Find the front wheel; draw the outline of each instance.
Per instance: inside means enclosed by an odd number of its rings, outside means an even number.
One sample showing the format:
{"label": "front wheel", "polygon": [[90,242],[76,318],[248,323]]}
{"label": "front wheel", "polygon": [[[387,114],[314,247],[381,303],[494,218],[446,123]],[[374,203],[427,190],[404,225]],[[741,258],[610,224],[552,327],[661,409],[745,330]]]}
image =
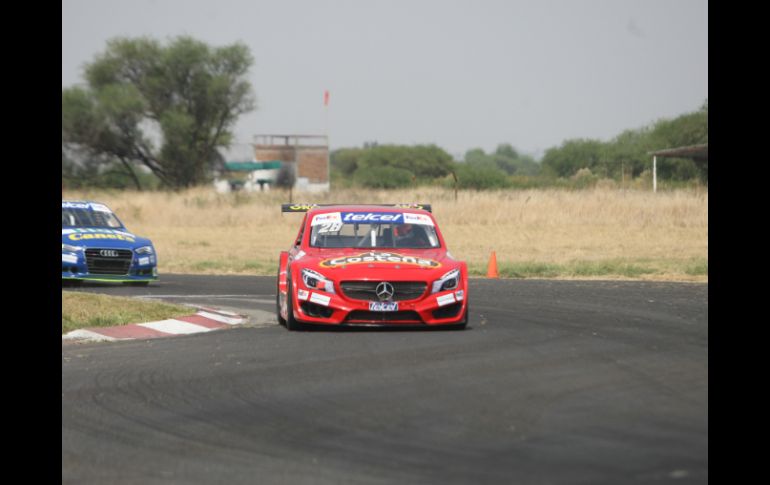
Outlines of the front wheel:
{"label": "front wheel", "polygon": [[286,320],[282,318],[281,314],[280,297],[280,292],[279,292],[276,297],[276,314],[278,322],[281,326],[286,326]]}
{"label": "front wheel", "polygon": [[287,317],[285,321],[285,325],[288,330],[293,331],[303,330],[303,325],[295,319],[293,311],[293,299],[292,295],[293,293],[292,289],[291,280],[287,280]]}
{"label": "front wheel", "polygon": [[460,323],[451,325],[447,327],[450,330],[465,330],[467,326],[468,322],[469,312],[469,305],[466,305],[466,309],[462,320]]}
{"label": "front wheel", "polygon": [[[286,324],[286,320],[282,318],[281,314],[280,295],[280,288],[278,284],[276,290],[277,291],[276,298],[276,314],[278,322],[281,326],[285,326]],[[280,267],[279,269],[279,273],[278,277],[280,280]]]}

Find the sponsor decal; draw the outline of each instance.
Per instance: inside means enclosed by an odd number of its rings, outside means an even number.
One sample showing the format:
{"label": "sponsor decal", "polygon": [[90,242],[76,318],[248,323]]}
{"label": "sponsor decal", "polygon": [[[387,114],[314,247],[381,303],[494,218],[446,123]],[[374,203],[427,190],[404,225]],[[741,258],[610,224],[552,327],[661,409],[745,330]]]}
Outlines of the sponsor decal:
{"label": "sponsor decal", "polygon": [[100,212],[113,213],[106,205],[98,203],[78,202],[66,202],[62,201],[62,208],[83,209],[89,209]]}
{"label": "sponsor decal", "polygon": [[379,312],[391,312],[398,311],[398,302],[369,302],[369,310]]}
{"label": "sponsor decal", "polygon": [[148,257],[142,257],[138,259],[138,264],[141,265],[146,265],[150,263],[150,258]]}
{"label": "sponsor decal", "polygon": [[291,205],[289,206],[289,210],[294,211],[308,211],[313,208],[316,207],[316,204],[294,204],[296,205]]}
{"label": "sponsor decal", "polygon": [[87,209],[90,207],[88,203],[72,202],[64,202],[63,200],[62,204],[62,208],[72,208],[83,209]]}
{"label": "sponsor decal", "polygon": [[311,223],[311,226],[322,225],[333,223],[337,223],[341,222],[341,215],[338,211],[334,213],[330,213],[322,214],[315,215]]}
{"label": "sponsor decal", "polygon": [[341,214],[342,222],[349,224],[358,223],[380,223],[385,222],[393,224],[400,224],[404,222],[404,213],[380,212],[342,212]]}
{"label": "sponsor decal", "polygon": [[62,236],[67,235],[70,240],[75,241],[97,239],[108,239],[135,242],[135,236],[130,233],[115,230],[105,229],[83,228],[76,229],[62,229]]}
{"label": "sponsor decal", "polygon": [[404,223],[434,226],[432,219],[428,216],[424,214],[418,214],[404,213]]}
{"label": "sponsor decal", "polygon": [[444,306],[455,302],[454,294],[450,293],[442,296],[437,297],[436,299],[439,306]]}
{"label": "sponsor decal", "polygon": [[328,306],[330,301],[330,297],[316,293],[311,293],[310,297],[310,301],[324,306]]}
{"label": "sponsor decal", "polygon": [[73,241],[106,239],[113,240],[118,240],[130,242],[135,242],[134,238],[125,236],[121,234],[100,233],[92,234],[80,234],[76,233],[68,236],[68,240],[69,239]]}
{"label": "sponsor decal", "polygon": [[298,289],[298,295],[297,295],[299,300],[307,300],[309,296],[309,291],[307,290],[302,289]]}
{"label": "sponsor decal", "polygon": [[78,259],[76,255],[72,254],[62,254],[61,256],[62,262],[71,263],[77,263]]}
{"label": "sponsor decal", "polygon": [[319,265],[324,268],[332,268],[343,265],[362,264],[379,263],[405,265],[412,265],[429,268],[440,268],[442,264],[437,261],[420,257],[387,252],[366,252],[355,255],[327,259],[320,262]]}

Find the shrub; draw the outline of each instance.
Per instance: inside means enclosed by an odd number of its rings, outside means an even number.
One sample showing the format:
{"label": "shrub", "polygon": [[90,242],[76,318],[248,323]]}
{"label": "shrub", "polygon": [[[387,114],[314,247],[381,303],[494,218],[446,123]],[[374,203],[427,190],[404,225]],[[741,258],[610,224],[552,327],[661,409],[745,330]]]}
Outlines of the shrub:
{"label": "shrub", "polygon": [[412,183],[415,179],[414,174],[408,170],[389,166],[379,166],[357,171],[355,175],[356,182],[366,187],[373,188],[380,188],[389,189],[406,187]]}
{"label": "shrub", "polygon": [[508,188],[510,184],[506,173],[490,164],[474,163],[476,164],[457,164],[455,170],[458,180],[459,189],[471,189],[482,190]]}
{"label": "shrub", "polygon": [[597,182],[599,178],[591,172],[590,168],[580,168],[571,178],[574,184],[574,187],[580,189],[584,188],[593,187]]}

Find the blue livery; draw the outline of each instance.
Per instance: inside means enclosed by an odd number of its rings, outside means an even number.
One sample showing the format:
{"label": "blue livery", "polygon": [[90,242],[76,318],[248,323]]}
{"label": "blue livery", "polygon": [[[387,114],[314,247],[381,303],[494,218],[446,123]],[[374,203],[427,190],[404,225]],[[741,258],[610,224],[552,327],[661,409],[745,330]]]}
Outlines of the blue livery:
{"label": "blue livery", "polygon": [[145,285],[157,279],[157,256],[151,240],[132,234],[106,205],[91,201],[70,201],[62,200],[62,281],[80,281],[125,282]]}
{"label": "blue livery", "polygon": [[341,212],[341,218],[342,222],[347,224],[360,223],[378,223],[403,224],[403,213],[383,212]]}

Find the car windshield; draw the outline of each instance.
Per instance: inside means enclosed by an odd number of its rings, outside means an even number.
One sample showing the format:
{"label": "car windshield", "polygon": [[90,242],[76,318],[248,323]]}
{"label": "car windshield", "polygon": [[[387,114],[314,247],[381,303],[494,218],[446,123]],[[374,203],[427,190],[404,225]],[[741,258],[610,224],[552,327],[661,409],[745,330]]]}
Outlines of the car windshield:
{"label": "car windshield", "polygon": [[75,227],[119,228],[123,228],[122,224],[115,215],[109,212],[97,211],[89,209],[67,208],[62,207],[62,228]]}
{"label": "car windshield", "polygon": [[440,246],[435,226],[424,224],[382,223],[344,223],[339,221],[311,225],[310,246],[321,248],[402,248],[423,249],[436,248]]}

